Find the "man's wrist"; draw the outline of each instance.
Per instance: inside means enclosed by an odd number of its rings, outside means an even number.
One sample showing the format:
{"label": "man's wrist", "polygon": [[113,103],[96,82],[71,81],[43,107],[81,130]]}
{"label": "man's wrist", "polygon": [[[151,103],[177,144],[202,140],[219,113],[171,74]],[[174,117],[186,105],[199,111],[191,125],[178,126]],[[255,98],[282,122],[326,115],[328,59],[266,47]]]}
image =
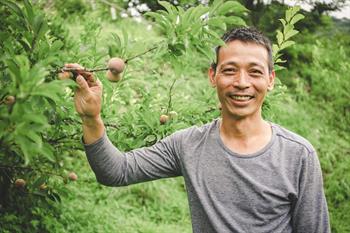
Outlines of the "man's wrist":
{"label": "man's wrist", "polygon": [[92,128],[101,127],[99,126],[103,125],[103,123],[102,119],[100,115],[98,115],[94,117],[81,117],[82,121],[82,123],[83,127]]}
{"label": "man's wrist", "polygon": [[82,117],[83,138],[83,142],[86,144],[90,144],[95,142],[100,138],[102,137],[105,130],[103,122],[101,117],[99,116],[95,116],[97,117]]}

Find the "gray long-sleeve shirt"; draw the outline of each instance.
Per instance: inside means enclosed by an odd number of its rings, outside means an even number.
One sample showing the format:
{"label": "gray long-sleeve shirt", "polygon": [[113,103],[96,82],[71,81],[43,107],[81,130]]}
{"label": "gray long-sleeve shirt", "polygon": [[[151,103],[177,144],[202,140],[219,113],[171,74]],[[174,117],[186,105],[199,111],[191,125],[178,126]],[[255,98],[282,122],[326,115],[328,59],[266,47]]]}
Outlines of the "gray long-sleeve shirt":
{"label": "gray long-sleeve shirt", "polygon": [[330,232],[329,220],[326,200],[324,195],[321,168],[315,150],[307,140],[275,124],[271,124],[273,134],[269,143],[262,149],[254,154],[242,155],[233,152],[225,146],[220,137],[219,130],[219,119],[200,127],[193,127],[179,131],[167,137],[150,147],[133,150],[126,153],[120,152],[109,140],[105,135],[96,142],[85,146],[86,153],[90,164],[99,182],[109,186],[120,186],[167,177],[183,176],[185,181],[191,213],[193,232],[197,233],[260,232],[286,232],[311,233]]}

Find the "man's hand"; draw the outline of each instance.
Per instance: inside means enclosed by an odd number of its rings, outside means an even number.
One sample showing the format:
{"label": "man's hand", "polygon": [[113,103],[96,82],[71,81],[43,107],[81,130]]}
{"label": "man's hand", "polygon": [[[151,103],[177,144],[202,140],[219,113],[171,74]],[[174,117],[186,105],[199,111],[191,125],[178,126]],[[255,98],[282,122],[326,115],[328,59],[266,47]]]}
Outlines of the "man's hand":
{"label": "man's hand", "polygon": [[[104,127],[100,114],[102,102],[102,90],[103,90],[101,82],[99,80],[95,80],[92,74],[88,72],[83,71],[79,71],[76,80],[78,87],[75,92],[74,101],[76,110],[80,116],[83,124],[84,142],[88,144],[92,143],[101,137],[104,131]],[[66,64],[65,67],[72,68],[83,69],[83,67],[78,64],[74,63],[75,64]]]}

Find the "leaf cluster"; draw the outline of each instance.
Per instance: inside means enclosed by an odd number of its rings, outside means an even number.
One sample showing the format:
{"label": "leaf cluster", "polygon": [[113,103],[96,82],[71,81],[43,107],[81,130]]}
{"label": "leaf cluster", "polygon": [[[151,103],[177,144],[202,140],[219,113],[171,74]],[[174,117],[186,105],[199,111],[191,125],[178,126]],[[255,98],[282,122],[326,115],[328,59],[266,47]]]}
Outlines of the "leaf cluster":
{"label": "leaf cluster", "polygon": [[197,51],[206,56],[211,60],[213,59],[212,48],[223,43],[220,36],[228,27],[233,25],[240,26],[245,25],[244,20],[238,16],[247,11],[240,3],[233,1],[228,1],[216,0],[209,6],[200,5],[186,9],[180,6],[175,6],[165,1],[159,1],[159,4],[163,6],[165,10],[159,10],[156,12],[149,12],[145,15],[151,17],[155,20],[157,26],[162,34],[165,36],[167,48],[173,56],[180,56],[184,54],[188,51]]}

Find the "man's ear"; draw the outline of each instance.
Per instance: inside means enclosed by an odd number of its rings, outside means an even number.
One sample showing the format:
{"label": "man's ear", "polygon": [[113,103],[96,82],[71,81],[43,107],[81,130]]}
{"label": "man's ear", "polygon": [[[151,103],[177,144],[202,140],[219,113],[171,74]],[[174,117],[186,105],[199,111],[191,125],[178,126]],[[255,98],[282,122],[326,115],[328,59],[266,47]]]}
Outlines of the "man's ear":
{"label": "man's ear", "polygon": [[268,86],[267,90],[270,91],[272,91],[274,87],[275,73],[274,69],[269,75]]}
{"label": "man's ear", "polygon": [[211,66],[208,71],[208,74],[209,80],[211,84],[211,86],[215,88],[216,86],[216,79],[215,75],[216,73],[212,66]]}

